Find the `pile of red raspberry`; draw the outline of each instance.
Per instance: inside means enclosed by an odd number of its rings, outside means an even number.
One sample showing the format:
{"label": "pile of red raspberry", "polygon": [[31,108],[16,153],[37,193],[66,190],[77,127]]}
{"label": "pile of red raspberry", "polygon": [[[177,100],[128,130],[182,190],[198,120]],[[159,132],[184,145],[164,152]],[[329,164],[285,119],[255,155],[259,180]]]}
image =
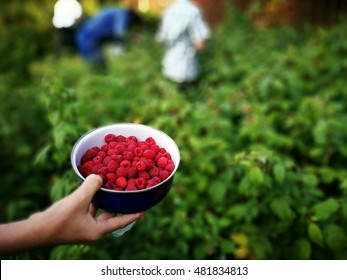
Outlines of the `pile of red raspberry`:
{"label": "pile of red raspberry", "polygon": [[140,141],[134,136],[126,137],[122,135],[107,134],[104,138],[105,144],[100,147],[93,147],[87,150],[81,159],[81,162],[78,168],[82,176],[86,177],[91,174],[99,174],[103,179],[103,187],[109,189],[121,191],[130,191],[139,190],[155,186],[169,177],[175,168],[175,165],[170,154],[163,148],[158,146],[152,137],[145,138],[145,141]]}

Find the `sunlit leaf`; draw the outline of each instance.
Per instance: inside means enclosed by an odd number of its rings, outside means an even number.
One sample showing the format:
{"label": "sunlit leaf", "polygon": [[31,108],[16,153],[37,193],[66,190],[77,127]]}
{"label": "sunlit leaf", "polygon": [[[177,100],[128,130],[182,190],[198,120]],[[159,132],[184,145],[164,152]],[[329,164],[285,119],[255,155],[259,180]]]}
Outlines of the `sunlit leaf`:
{"label": "sunlit leaf", "polygon": [[283,183],[285,176],[285,170],[284,166],[280,164],[276,164],[273,169],[274,171],[275,180],[279,183]]}
{"label": "sunlit leaf", "polygon": [[321,230],[319,226],[315,223],[309,223],[308,226],[308,234],[311,240],[315,243],[321,246],[323,246],[323,238]]}
{"label": "sunlit leaf", "polygon": [[327,219],[338,210],[339,206],[339,203],[334,198],[330,198],[322,202],[318,203],[313,207],[313,211],[314,211],[316,217],[321,220],[325,220]]}

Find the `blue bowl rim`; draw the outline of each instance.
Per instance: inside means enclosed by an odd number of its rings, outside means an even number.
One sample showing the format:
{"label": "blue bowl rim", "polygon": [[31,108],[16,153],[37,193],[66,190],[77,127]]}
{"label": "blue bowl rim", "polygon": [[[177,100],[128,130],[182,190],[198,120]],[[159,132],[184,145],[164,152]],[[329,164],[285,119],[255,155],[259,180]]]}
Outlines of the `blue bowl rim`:
{"label": "blue bowl rim", "polygon": [[71,163],[75,172],[79,178],[80,178],[84,181],[86,178],[83,177],[77,169],[74,164],[74,156],[73,158],[74,151],[79,143],[88,135],[96,131],[97,130],[116,125],[123,125],[140,126],[155,130],[162,134],[163,134],[168,138],[172,140],[177,150],[177,162],[175,162],[175,168],[168,178],[156,185],[152,187],[140,190],[128,191],[120,191],[107,189],[103,187],[100,188],[99,191],[103,191],[107,192],[127,195],[133,193],[139,193],[149,191],[159,187],[164,184],[172,178],[176,172],[178,168],[180,161],[180,152],[176,143],[170,136],[161,130],[158,129],[154,127],[142,124],[134,123],[114,123],[116,124],[111,124],[98,127],[91,130],[81,136],[75,143],[71,151],[70,158]]}

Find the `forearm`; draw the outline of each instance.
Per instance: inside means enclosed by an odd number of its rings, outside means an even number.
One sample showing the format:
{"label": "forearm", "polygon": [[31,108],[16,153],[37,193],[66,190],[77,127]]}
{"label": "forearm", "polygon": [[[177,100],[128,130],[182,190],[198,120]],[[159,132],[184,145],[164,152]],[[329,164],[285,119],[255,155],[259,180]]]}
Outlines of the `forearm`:
{"label": "forearm", "polygon": [[17,253],[36,248],[50,244],[50,237],[49,230],[46,223],[42,220],[42,213],[38,213],[25,220],[0,225],[0,255],[8,255]]}
{"label": "forearm", "polygon": [[205,48],[205,42],[206,41],[203,40],[195,42],[195,47],[198,52],[200,52],[204,50]]}

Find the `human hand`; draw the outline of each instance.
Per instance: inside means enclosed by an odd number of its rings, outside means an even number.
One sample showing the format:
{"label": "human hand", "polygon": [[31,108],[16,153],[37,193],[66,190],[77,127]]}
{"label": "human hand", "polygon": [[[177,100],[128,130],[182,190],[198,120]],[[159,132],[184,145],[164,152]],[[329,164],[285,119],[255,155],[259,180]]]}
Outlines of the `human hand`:
{"label": "human hand", "polygon": [[143,215],[143,213],[129,214],[118,216],[112,213],[104,212],[96,217],[97,208],[91,202],[94,195],[101,186],[103,180],[100,176],[92,174],[88,176],[81,186],[70,195],[59,201],[43,212],[34,215],[29,218],[35,221],[41,223],[46,232],[47,242],[52,245],[56,244],[71,243],[78,243],[92,241],[96,240],[108,233],[126,226],[134,221]]}
{"label": "human hand", "polygon": [[87,177],[83,184],[71,194],[54,204],[46,210],[35,214],[24,220],[19,221],[6,224],[0,224],[0,255],[12,254],[48,245],[56,245],[72,243],[80,243],[97,240],[107,233],[124,227],[141,217],[143,213],[130,214],[119,216],[105,212],[96,217],[97,210],[91,202],[94,195],[101,186],[103,179],[99,176],[94,174]]}
{"label": "human hand", "polygon": [[195,48],[198,52],[202,52],[205,48],[205,42],[204,40],[200,40],[200,41],[195,42]]}

